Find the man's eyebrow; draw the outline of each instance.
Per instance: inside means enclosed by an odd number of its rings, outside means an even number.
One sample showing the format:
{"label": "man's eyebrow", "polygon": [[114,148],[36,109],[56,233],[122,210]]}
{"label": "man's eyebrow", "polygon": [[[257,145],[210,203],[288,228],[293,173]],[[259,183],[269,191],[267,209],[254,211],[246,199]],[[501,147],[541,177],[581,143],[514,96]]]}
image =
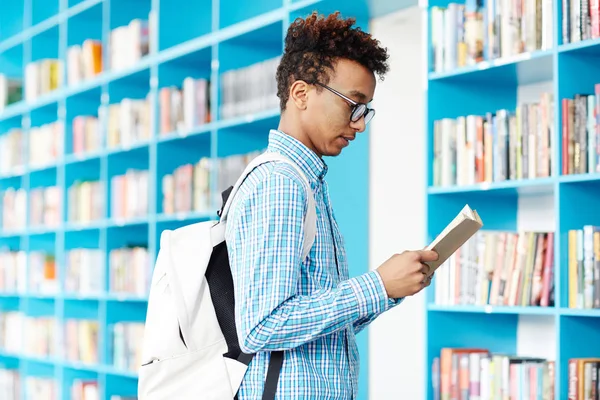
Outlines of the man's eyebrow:
{"label": "man's eyebrow", "polygon": [[358,98],[360,102],[366,102],[367,96],[363,93],[357,90],[352,90],[350,93],[351,96]]}

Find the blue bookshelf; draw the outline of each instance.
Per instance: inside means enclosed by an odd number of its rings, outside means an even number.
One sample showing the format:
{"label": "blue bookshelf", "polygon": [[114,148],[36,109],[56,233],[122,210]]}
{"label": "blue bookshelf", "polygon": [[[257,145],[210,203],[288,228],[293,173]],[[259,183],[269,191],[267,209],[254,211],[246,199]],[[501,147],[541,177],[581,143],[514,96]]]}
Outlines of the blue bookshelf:
{"label": "blue bookshelf", "polygon": [[[113,252],[145,248],[147,260],[141,263],[151,273],[162,230],[215,218],[219,203],[219,178],[222,174],[217,163],[210,170],[207,206],[182,212],[165,210],[163,195],[166,177],[183,165],[196,163],[203,157],[215,162],[227,157],[246,154],[264,148],[269,130],[278,125],[278,103],[223,117],[225,74],[280,56],[283,49],[283,39],[290,22],[315,10],[323,14],[339,10],[345,15],[356,17],[360,26],[367,29],[372,9],[392,11],[398,8],[392,1],[348,2],[333,0],[270,0],[253,3],[237,0],[164,1],[156,0],[19,0],[3,6],[0,18],[0,75],[25,80],[29,63],[55,59],[63,63],[50,77],[62,81],[57,87],[23,83],[23,98],[0,109],[0,141],[19,128],[24,141],[18,149],[19,166],[0,173],[0,206],[7,192],[22,190],[27,196],[22,209],[0,215],[0,250],[24,253],[19,285],[0,291],[0,315],[15,313],[32,319],[22,323],[44,323],[54,327],[53,334],[39,339],[46,347],[15,351],[8,348],[0,349],[0,368],[19,372],[21,398],[27,398],[25,377],[46,379],[54,384],[55,399],[68,399],[75,382],[96,381],[101,400],[137,395],[137,375],[134,369],[115,360],[116,335],[123,335],[123,323],[144,323],[148,294],[110,289],[120,272],[111,269]],[[330,159],[330,189],[347,245],[351,276],[363,273],[368,269],[368,138],[362,134],[340,159]],[[210,118],[182,127],[175,125],[164,131],[161,117],[161,90],[174,86],[181,88],[185,78],[210,81],[207,98]],[[138,137],[111,142],[111,107],[126,100],[146,108],[134,118],[143,131]],[[91,40],[101,43],[101,70],[70,84],[70,49]],[[125,213],[114,199],[120,192],[114,181],[132,170],[147,171],[145,186],[140,186],[146,208]],[[125,42],[110,35],[137,20],[148,21],[148,46],[133,61],[112,51]],[[48,204],[52,187],[61,194],[53,212],[58,221],[32,220],[35,189],[43,193]],[[67,355],[73,332],[85,325],[98,344],[77,349],[75,356]],[[66,268],[75,252],[90,268],[86,282],[71,282]],[[361,353],[360,398],[367,398],[367,332],[357,336]],[[95,135],[86,136],[84,147],[74,133],[85,116]],[[51,279],[55,287],[39,289],[39,274]],[[38,133],[44,146],[27,141]],[[356,171],[349,186],[346,172],[349,167]],[[49,140],[45,126],[52,124],[54,140]],[[41,92],[28,98],[26,92],[36,86]],[[44,162],[31,163],[36,156]],[[89,204],[83,212],[78,205]],[[79,325],[66,326],[73,320]]]}
{"label": "blue bookshelf", "polygon": [[[458,283],[445,281],[441,267],[426,295],[426,353],[425,390],[428,399],[440,399],[442,364],[436,364],[443,348],[484,348],[492,354],[530,356],[531,342],[552,343],[547,360],[555,363],[549,380],[554,387],[554,399],[566,399],[570,392],[570,360],[599,357],[600,316],[598,305],[572,303],[571,248],[575,249],[575,258],[581,262],[585,255],[581,239],[574,247],[569,232],[600,224],[600,212],[597,206],[600,195],[600,175],[597,168],[598,123],[597,92],[600,40],[596,37],[569,38],[564,31],[563,13],[570,5],[569,0],[544,3],[539,22],[528,20],[541,35],[516,51],[495,48],[493,42],[500,43],[506,38],[496,37],[488,25],[501,2],[493,0],[456,2],[445,0],[432,0],[425,8],[427,27],[426,166],[428,173],[426,194],[427,242],[432,241],[466,204],[477,211],[484,223],[483,233],[502,232],[522,234],[526,231],[552,232],[543,254],[553,250],[549,288],[549,301],[541,305],[530,298],[523,304],[491,299],[493,280],[488,282],[489,293],[464,294],[457,289],[443,289]],[[462,31],[463,12],[481,13],[482,36],[472,35],[483,42],[480,55],[473,47],[459,48]],[[580,94],[596,99],[592,109],[587,103],[575,129],[576,116],[568,116],[564,102]],[[594,159],[580,162],[586,168],[570,170],[569,152],[572,148],[565,138],[577,143],[573,130],[587,147],[579,153]],[[535,150],[531,150],[518,135],[504,140],[503,132],[510,137],[510,121],[501,118],[500,109],[516,116],[513,131],[535,136]],[[519,345],[524,323],[537,329],[529,346]],[[522,104],[538,103],[535,114],[525,114]],[[514,151],[498,149],[499,143],[511,143],[519,143]],[[458,19],[455,29],[446,30],[444,18]],[[532,176],[524,169],[534,151],[538,158],[526,170],[536,169]],[[483,276],[481,259],[470,254],[468,261],[479,260],[477,276]],[[534,214],[526,228],[522,228],[523,213]],[[517,36],[532,38],[521,31],[519,19],[514,27]],[[467,116],[481,117],[471,121],[474,135],[470,137]],[[496,257],[511,255],[507,247],[501,247]],[[552,101],[542,105],[542,93],[550,93]],[[523,162],[520,166],[510,166],[510,158]],[[531,121],[538,122],[536,128],[526,131]],[[474,266],[459,260],[460,268]],[[470,287],[483,283],[478,280],[469,282]],[[491,164],[486,164],[486,154],[491,154]],[[524,1],[525,9],[536,3]],[[509,30],[499,21],[500,31]],[[599,257],[592,253],[591,259],[594,263]],[[473,152],[464,151],[471,144]],[[595,295],[599,290],[587,288]],[[577,279],[584,280],[580,270]],[[484,147],[491,141],[490,151]],[[452,301],[446,300],[450,290]],[[540,142],[545,135],[549,142]],[[595,271],[592,280],[599,279]]]}

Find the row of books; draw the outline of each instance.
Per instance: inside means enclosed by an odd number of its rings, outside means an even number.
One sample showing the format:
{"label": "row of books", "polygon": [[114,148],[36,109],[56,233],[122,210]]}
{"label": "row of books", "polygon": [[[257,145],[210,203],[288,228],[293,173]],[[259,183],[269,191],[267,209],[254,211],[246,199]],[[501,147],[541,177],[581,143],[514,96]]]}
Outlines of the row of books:
{"label": "row of books", "polygon": [[563,43],[573,43],[585,40],[600,38],[600,2],[597,0],[562,0],[562,37]]}
{"label": "row of books", "polygon": [[144,99],[126,98],[117,103],[109,104],[106,111],[107,119],[107,132],[106,145],[108,149],[121,148],[127,148],[139,143],[148,141],[151,137],[151,120],[150,93]]}
{"label": "row of books", "polygon": [[18,128],[10,129],[5,133],[0,135],[0,176],[4,176],[21,173],[26,164],[31,168],[42,167],[51,164],[56,163],[63,153],[64,135],[64,126],[62,122],[57,121],[39,126],[32,127],[26,132]]}
{"label": "row of books", "polygon": [[120,370],[127,370],[137,372],[142,362],[142,348],[141,344],[144,333],[144,324],[137,322],[130,322],[128,323],[118,323],[114,324],[112,332],[112,362],[115,367]]}
{"label": "row of books", "polygon": [[600,172],[600,84],[595,84],[594,93],[587,93],[577,94],[572,98],[564,98],[561,103],[562,123],[561,129],[562,151],[562,175]]}
{"label": "row of books", "polygon": [[222,119],[224,119],[272,109],[279,106],[279,101],[277,93],[276,71],[280,60],[280,56],[259,62],[246,67],[231,70],[223,72],[221,76],[221,97],[220,114]]}
{"label": "row of books", "polygon": [[553,101],[551,93],[543,93],[538,103],[520,104],[513,113],[504,109],[488,113],[484,116],[474,115],[462,116],[455,119],[445,118],[434,121],[433,164],[433,186],[467,185],[484,182],[496,182],[521,179],[531,179],[550,176],[552,168],[553,134]]}
{"label": "row of books", "polygon": [[440,355],[433,359],[432,369],[434,400],[451,400],[475,398],[480,399],[545,400],[555,400],[555,378],[556,372],[555,361],[542,358],[513,355],[497,354],[486,349],[478,348],[441,348]]}
{"label": "row of books", "polygon": [[98,117],[94,115],[80,115],[73,118],[71,127],[72,131],[72,144],[71,153],[77,155],[83,155],[87,153],[97,152],[101,150],[104,144],[102,137],[100,126],[100,121]]}
{"label": "row of books", "polygon": [[162,179],[162,209],[164,214],[170,215],[178,213],[206,211],[212,206],[211,189],[211,160],[205,157],[200,159],[196,164],[185,164],[176,168],[173,173],[164,175]]}
{"label": "row of books", "polygon": [[25,83],[24,87],[25,93],[25,100],[31,102],[63,86],[63,71],[64,65],[63,60],[51,58],[46,58],[25,64]]}
{"label": "row of books", "polygon": [[128,169],[125,174],[115,176],[111,178],[111,210],[110,217],[114,220],[125,220],[147,216],[149,209],[149,172],[145,170]]}
{"label": "row of books", "polygon": [[553,47],[553,2],[534,0],[527,0],[517,3],[499,0],[489,0],[485,2],[478,0],[467,0],[464,4],[450,3],[445,7],[435,6],[431,8],[431,21],[432,63],[434,72],[450,71],[458,67],[473,65],[482,61],[510,57],[525,52],[549,49]]}
{"label": "row of books", "polygon": [[17,189],[9,187],[2,193],[0,197],[2,212],[0,223],[1,230],[5,232],[16,231],[20,231],[25,229],[27,224],[27,191],[22,188]]}
{"label": "row of books", "polygon": [[147,296],[149,288],[151,276],[151,259],[147,248],[138,246],[134,246],[129,248],[124,248],[112,250],[109,255],[109,272],[110,276],[109,285],[109,289],[111,293],[127,294],[142,297]]}
{"label": "row of books", "polygon": [[88,295],[98,295],[104,291],[104,253],[98,249],[76,248],[67,252],[65,259],[65,292],[70,293],[76,293],[83,296]]}
{"label": "row of books", "polygon": [[103,46],[100,40],[86,39],[83,43],[70,46],[67,50],[67,82],[69,86],[76,86],[95,77],[103,71]]}
{"label": "row of books", "polygon": [[78,181],[68,188],[68,221],[81,224],[84,224],[99,220],[104,216],[104,184],[100,181]]}
{"label": "row of books", "polygon": [[[58,400],[57,384],[53,378],[30,376],[25,376],[25,395],[21,396],[21,378],[19,370],[0,368],[0,399],[7,400],[19,400],[23,398],[29,399],[50,400]],[[99,399],[99,384],[97,380],[91,379],[74,379],[70,391],[70,400],[95,400]],[[110,400],[135,400],[137,397],[130,396],[128,397],[116,395],[111,395]]]}
{"label": "row of books", "polygon": [[174,85],[163,87],[159,90],[159,102],[160,114],[159,129],[160,135],[168,134],[176,131],[181,132],[186,132],[211,121],[212,119],[210,103],[210,81],[203,78],[196,79],[191,77],[186,77],[180,87]]}
{"label": "row of books", "polygon": [[568,278],[569,292],[568,302],[570,308],[600,308],[600,227],[591,225],[586,225],[579,229],[572,229],[568,231],[568,248],[567,252],[568,262]]}
{"label": "row of books", "polygon": [[99,361],[98,344],[99,340],[99,321],[78,319],[69,319],[65,321],[64,327],[63,348],[64,354],[60,355],[67,360],[91,364],[97,364]]}
{"label": "row of books", "polygon": [[5,176],[22,173],[27,162],[25,148],[25,132],[19,128],[13,128],[0,135],[0,177]]}
{"label": "row of books", "polygon": [[0,314],[0,348],[7,353],[18,354],[24,354],[32,356],[41,357],[52,356],[56,354],[56,338],[57,331],[54,317],[36,317],[28,316],[19,311],[5,311]]}
{"label": "row of books", "polygon": [[508,306],[552,306],[554,302],[554,232],[528,232],[480,231],[455,252],[436,273],[435,282],[435,303],[441,305],[485,305]]}
{"label": "row of books", "polygon": [[60,188],[56,186],[51,186],[49,187],[40,187],[32,188],[30,191],[29,226],[34,227],[44,227],[53,228],[59,226],[62,220],[62,204],[61,202],[62,198]]}
{"label": "row of books", "polygon": [[142,58],[150,53],[151,47],[151,42],[150,38],[155,29],[155,22],[156,16],[154,11],[150,11],[147,19],[138,18],[131,20],[128,24],[117,27],[111,30],[109,38],[108,63],[111,70],[116,71],[124,70],[135,66]]}
{"label": "row of books", "polygon": [[594,400],[600,398],[600,358],[591,358],[575,358],[569,359],[568,366],[568,400]]}
{"label": "row of books", "polygon": [[0,250],[0,292],[9,293],[23,293],[27,291],[31,293],[56,293],[58,289],[58,283],[56,273],[56,261],[53,254],[43,251],[16,251]]}

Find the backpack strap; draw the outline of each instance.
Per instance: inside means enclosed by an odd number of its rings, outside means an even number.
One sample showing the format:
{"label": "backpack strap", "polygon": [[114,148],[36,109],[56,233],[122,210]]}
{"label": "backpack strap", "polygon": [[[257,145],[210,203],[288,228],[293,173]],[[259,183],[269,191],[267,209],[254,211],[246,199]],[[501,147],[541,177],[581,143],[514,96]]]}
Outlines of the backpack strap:
{"label": "backpack strap", "polygon": [[304,241],[302,258],[305,259],[313,245],[316,232],[316,212],[314,196],[309,181],[304,173],[297,164],[285,156],[279,153],[267,151],[258,156],[251,161],[240,176],[234,185],[226,190],[222,193],[223,203],[221,210],[218,213],[221,221],[226,221],[231,204],[235,195],[246,178],[255,168],[262,164],[269,162],[285,162],[294,168],[302,179],[305,187],[308,205],[307,212],[305,216],[304,231]]}

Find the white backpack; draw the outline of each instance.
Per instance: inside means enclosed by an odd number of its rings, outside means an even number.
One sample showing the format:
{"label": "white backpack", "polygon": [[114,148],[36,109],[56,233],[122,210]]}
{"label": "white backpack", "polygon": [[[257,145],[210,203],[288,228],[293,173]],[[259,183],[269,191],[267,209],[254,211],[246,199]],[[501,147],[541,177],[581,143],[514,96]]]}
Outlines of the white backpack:
{"label": "white backpack", "polygon": [[[279,154],[272,152],[264,152],[250,163],[233,187],[223,193],[223,206],[219,213],[220,221],[210,221],[192,224],[173,230],[163,230],[160,240],[160,247],[153,274],[150,290],[143,342],[142,365],[139,371],[138,396],[140,400],[213,400],[234,399],[253,355],[241,353],[238,342],[235,321],[233,284],[224,234],[230,205],[243,180],[258,165],[268,162],[286,162],[293,166],[303,178],[307,192],[308,210],[305,220],[305,230],[303,254],[305,259],[313,244],[316,231],[316,214],[313,193],[306,177],[294,162]],[[274,398],[283,356],[283,352],[272,352],[263,399]]]}

